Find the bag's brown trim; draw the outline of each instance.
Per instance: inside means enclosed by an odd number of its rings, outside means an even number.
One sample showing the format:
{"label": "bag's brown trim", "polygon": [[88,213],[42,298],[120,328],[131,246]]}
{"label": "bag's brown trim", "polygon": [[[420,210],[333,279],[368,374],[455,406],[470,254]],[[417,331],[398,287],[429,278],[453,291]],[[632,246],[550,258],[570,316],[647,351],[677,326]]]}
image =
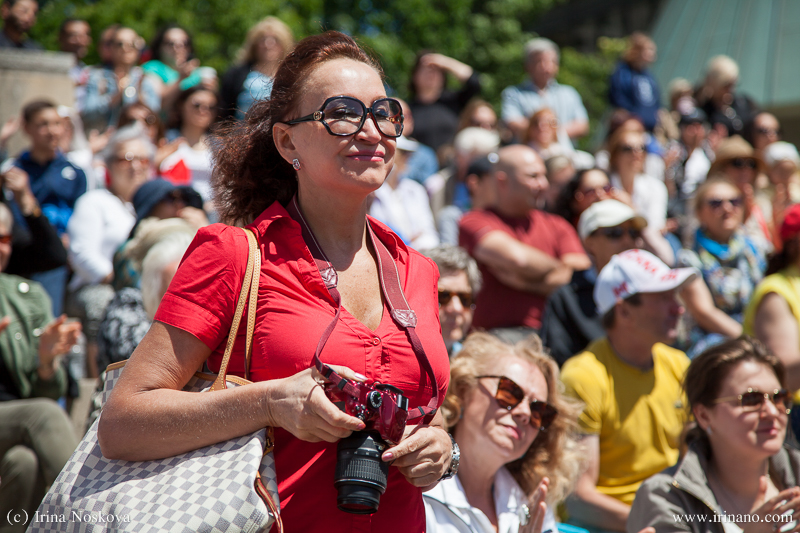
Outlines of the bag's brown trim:
{"label": "bag's brown trim", "polygon": [[254,487],[257,493],[265,503],[272,513],[275,520],[274,526],[277,526],[278,533],[283,533],[283,528],[282,519],[279,510],[265,487],[261,478],[260,472],[257,472],[254,483]]}

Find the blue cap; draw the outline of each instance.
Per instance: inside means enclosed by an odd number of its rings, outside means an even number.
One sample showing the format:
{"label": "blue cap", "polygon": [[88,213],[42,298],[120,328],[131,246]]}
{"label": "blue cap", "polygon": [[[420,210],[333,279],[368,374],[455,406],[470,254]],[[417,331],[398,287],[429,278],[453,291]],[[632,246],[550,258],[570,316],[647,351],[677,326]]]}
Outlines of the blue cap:
{"label": "blue cap", "polygon": [[147,217],[151,212],[166,196],[179,188],[175,185],[164,179],[160,178],[147,182],[140,186],[138,190],[134,194],[132,202],[137,216],[137,220],[141,220]]}

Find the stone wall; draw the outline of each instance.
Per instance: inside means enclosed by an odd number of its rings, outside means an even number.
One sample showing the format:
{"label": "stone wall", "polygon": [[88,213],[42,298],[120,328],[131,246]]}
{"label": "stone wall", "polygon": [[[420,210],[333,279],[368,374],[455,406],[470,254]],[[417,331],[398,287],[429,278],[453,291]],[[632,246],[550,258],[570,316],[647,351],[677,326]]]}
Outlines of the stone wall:
{"label": "stone wall", "polygon": [[[51,100],[59,105],[74,106],[74,86],[68,72],[75,62],[73,54],[57,52],[0,49],[0,125],[17,114],[25,104],[35,99],[44,98]],[[9,154],[16,154],[27,145],[27,140],[20,132],[11,137],[8,148]]]}

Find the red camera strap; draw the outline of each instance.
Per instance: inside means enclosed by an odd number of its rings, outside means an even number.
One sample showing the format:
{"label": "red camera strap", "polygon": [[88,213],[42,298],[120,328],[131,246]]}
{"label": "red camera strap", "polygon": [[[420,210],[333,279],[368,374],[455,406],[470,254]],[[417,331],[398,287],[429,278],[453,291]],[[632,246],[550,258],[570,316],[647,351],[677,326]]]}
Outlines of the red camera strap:
{"label": "red camera strap", "polygon": [[[367,227],[373,247],[376,252],[381,289],[392,316],[396,323],[405,329],[418,361],[429,377],[434,395],[426,406],[420,406],[409,410],[409,420],[424,419],[420,422],[430,423],[436,412],[439,398],[439,393],[435,375],[419,338],[415,330],[417,319],[415,312],[411,309],[403,293],[397,268],[391,254],[382,241],[375,236],[372,226],[368,222]],[[314,357],[314,364],[320,374],[345,392],[357,397],[357,391],[348,380],[338,375],[332,368],[321,361],[320,355],[328,339],[339,321],[341,309],[341,297],[337,288],[338,276],[335,269],[325,255],[300,211],[296,194],[289,203],[287,210],[294,220],[300,224],[304,240],[309,249],[324,282],[337,307],[335,315],[324,331],[318,343]]]}

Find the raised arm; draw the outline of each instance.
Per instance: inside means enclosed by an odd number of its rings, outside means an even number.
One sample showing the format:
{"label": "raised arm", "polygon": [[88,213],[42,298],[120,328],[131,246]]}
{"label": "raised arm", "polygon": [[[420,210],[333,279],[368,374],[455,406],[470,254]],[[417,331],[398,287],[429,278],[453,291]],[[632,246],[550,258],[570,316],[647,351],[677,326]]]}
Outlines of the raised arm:
{"label": "raised arm", "polygon": [[701,327],[708,332],[718,333],[734,339],[742,334],[742,325],[715,306],[711,293],[701,276],[689,283],[681,290],[680,295],[690,313]]}

